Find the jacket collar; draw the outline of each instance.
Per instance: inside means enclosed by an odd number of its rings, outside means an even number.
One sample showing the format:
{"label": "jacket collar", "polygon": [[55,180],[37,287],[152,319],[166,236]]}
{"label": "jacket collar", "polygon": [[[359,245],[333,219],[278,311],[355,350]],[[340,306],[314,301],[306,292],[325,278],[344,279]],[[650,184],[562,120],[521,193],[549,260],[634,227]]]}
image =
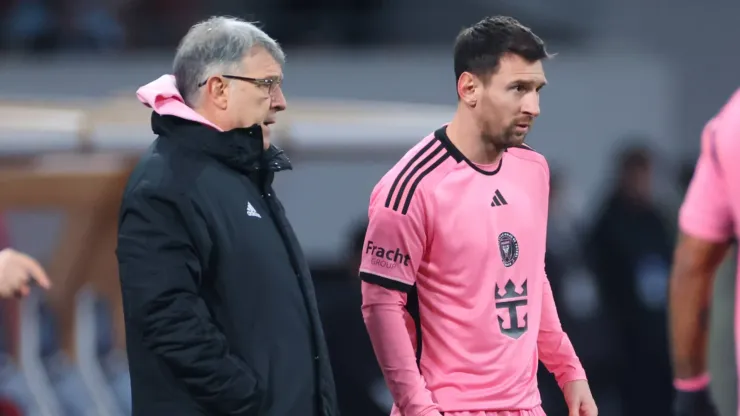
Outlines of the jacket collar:
{"label": "jacket collar", "polygon": [[247,128],[239,128],[224,132],[220,132],[209,126],[196,122],[173,116],[157,114],[153,111],[151,122],[153,132],[158,135],[171,137],[183,146],[195,151],[203,153],[215,159],[225,165],[244,174],[248,174],[259,171],[275,172],[292,169],[292,164],[282,149],[272,145],[266,150],[263,149],[263,143],[262,128],[256,124]]}

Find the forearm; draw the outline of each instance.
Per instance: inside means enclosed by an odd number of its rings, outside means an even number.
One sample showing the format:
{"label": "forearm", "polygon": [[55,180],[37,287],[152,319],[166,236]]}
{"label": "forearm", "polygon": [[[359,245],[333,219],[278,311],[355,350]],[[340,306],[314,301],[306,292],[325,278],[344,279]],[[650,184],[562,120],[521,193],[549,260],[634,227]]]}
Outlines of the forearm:
{"label": "forearm", "polygon": [[545,366],[555,377],[561,389],[565,383],[576,380],[585,380],[587,377],[584,369],[579,359],[567,334],[563,332],[546,332],[540,331],[538,342],[538,348],[541,360]]}
{"label": "forearm", "polygon": [[180,293],[161,298],[147,308],[143,320],[143,331],[142,338],[144,346],[157,355],[186,387],[194,400],[213,413],[244,416],[256,414],[260,404],[260,385],[253,372],[244,361],[230,352],[224,335],[207,319],[207,308],[195,295]]}
{"label": "forearm", "polygon": [[707,371],[706,348],[707,350],[710,309],[711,285],[711,276],[706,276],[675,274],[670,283],[670,294],[669,307],[672,361],[675,377],[681,379],[696,377]]}
{"label": "forearm", "polygon": [[423,416],[436,414],[437,408],[419,370],[414,350],[406,328],[403,305],[390,303],[376,303],[363,307],[363,314],[366,326],[378,361],[389,389],[397,406],[401,409],[401,413],[405,416]]}
{"label": "forearm", "polygon": [[260,403],[260,386],[254,374],[244,361],[230,352],[225,337],[212,321],[209,311],[203,299],[197,295],[197,289],[186,265],[178,265],[173,261],[138,261],[141,257],[127,258],[129,245],[119,244],[123,259],[119,263],[124,308],[128,324],[133,331],[134,342],[140,342],[142,347],[152,352],[167,366],[173,375],[188,391],[190,396],[211,414],[246,416],[256,414]]}
{"label": "forearm", "polygon": [[714,242],[696,238],[681,232],[674,256],[673,267],[670,279],[669,302],[669,315],[672,362],[675,377],[679,379],[693,378],[707,372],[706,356],[713,282],[715,274],[729,247],[729,241]]}
{"label": "forearm", "polygon": [[561,389],[565,383],[576,380],[586,380],[586,375],[581,363],[569,338],[562,328],[557,311],[551,287],[548,281],[545,281],[543,295],[542,318],[537,342],[539,357],[545,366],[555,377]]}

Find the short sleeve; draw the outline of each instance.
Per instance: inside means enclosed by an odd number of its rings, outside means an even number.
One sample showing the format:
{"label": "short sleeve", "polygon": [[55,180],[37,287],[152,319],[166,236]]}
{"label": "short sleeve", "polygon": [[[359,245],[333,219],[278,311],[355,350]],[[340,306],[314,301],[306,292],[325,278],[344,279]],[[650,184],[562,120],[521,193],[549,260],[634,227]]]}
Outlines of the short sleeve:
{"label": "short sleeve", "polygon": [[416,274],[423,257],[426,243],[425,224],[425,211],[422,198],[418,189],[410,201],[408,209],[394,208],[394,204],[387,204],[382,190],[371,198],[368,226],[361,258],[360,276],[363,281],[403,292],[409,292],[416,283]]}
{"label": "short sleeve", "polygon": [[683,232],[695,237],[715,242],[724,241],[732,237],[733,230],[732,213],[729,198],[727,184],[723,175],[723,169],[719,155],[718,143],[721,133],[711,122],[705,129],[703,134],[701,151],[694,174],[679,213],[679,226]]}

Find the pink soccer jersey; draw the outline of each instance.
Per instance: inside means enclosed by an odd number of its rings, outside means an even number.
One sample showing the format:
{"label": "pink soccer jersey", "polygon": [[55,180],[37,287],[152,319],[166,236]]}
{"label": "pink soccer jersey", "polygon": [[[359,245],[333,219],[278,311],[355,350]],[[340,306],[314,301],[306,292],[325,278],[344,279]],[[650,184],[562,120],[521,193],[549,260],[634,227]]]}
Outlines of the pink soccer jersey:
{"label": "pink soccer jersey", "polygon": [[539,409],[540,401],[536,377],[539,358],[554,373],[560,385],[576,379],[585,379],[585,373],[566,334],[562,330],[544,268],[549,185],[549,168],[543,156],[527,147],[508,149],[496,166],[478,166],[467,160],[449,140],[444,126],[412,148],[377,184],[371,195],[368,227],[360,269],[363,297],[363,313],[378,359],[395,402],[394,415],[421,416],[436,412],[511,411]]}
{"label": "pink soccer jersey", "polygon": [[[739,89],[724,107],[706,126],[703,132],[701,142],[701,151],[692,180],[681,208],[679,216],[679,226],[684,233],[713,242],[723,242],[740,235],[740,91]],[[735,334],[736,342],[736,352],[740,355],[740,331],[736,328]],[[735,319],[736,325],[740,324],[740,302],[735,306]],[[736,299],[740,299],[740,283],[736,290]],[[736,275],[740,277],[740,264]]]}

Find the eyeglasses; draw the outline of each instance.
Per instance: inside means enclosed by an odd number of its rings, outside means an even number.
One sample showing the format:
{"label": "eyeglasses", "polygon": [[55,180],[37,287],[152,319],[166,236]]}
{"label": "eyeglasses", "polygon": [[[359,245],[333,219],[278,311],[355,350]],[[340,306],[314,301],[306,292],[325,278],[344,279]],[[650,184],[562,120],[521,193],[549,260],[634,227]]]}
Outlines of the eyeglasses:
{"label": "eyeglasses", "polygon": [[[271,94],[275,91],[277,87],[281,85],[283,81],[281,77],[257,78],[246,77],[231,75],[220,75],[224,78],[238,80],[248,82],[259,87],[267,88],[269,94]],[[198,88],[203,86],[209,81],[207,79],[198,84]]]}

